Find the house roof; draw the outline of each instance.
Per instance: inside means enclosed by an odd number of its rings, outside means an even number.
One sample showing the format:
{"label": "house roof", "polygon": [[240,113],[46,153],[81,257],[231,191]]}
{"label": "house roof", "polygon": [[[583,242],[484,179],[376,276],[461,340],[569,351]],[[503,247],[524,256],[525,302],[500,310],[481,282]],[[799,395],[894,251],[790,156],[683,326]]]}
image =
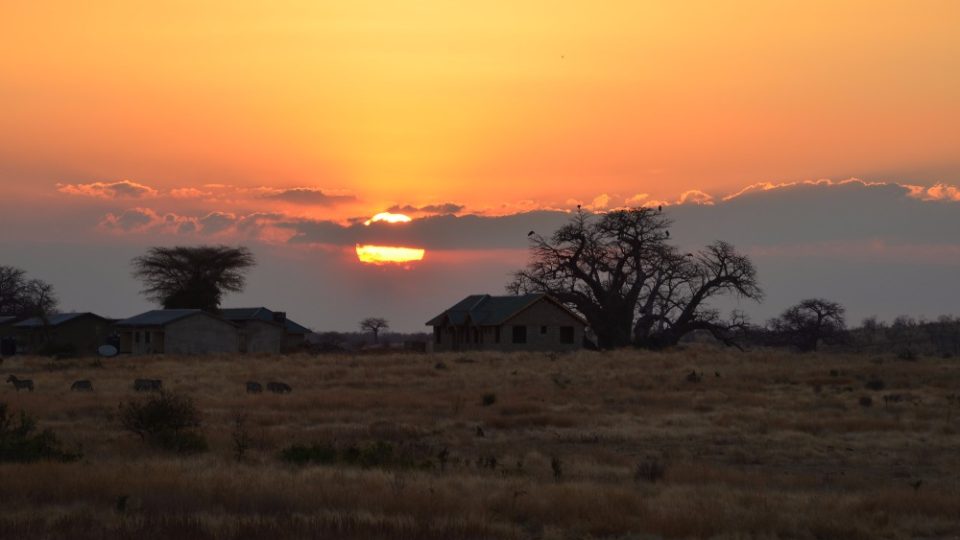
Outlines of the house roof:
{"label": "house roof", "polygon": [[165,309],[163,310],[152,310],[117,322],[116,326],[163,326],[192,315],[206,313],[198,309]]}
{"label": "house roof", "polygon": [[[90,312],[80,312],[76,313],[60,313],[52,314],[47,317],[47,326],[57,326],[82,317],[91,316],[105,321],[109,320],[105,318]],[[43,320],[39,317],[31,317],[15,324],[14,327],[21,328],[35,328],[44,326]]]}
{"label": "house roof", "polygon": [[[238,322],[252,320],[258,320],[266,322],[276,323],[274,316],[275,312],[265,307],[254,307],[250,308],[226,308],[221,310],[220,314],[223,318],[234,322]],[[283,319],[284,328],[287,333],[296,334],[308,334],[312,331],[288,318]]]}
{"label": "house roof", "polygon": [[2,325],[10,323],[17,321],[18,317],[14,316],[0,316],[0,325]]}
{"label": "house roof", "polygon": [[546,294],[539,293],[513,296],[493,296],[486,294],[469,296],[426,323],[431,326],[440,325],[446,321],[454,325],[463,325],[469,320],[471,324],[479,326],[495,326],[503,324],[520,312],[536,302],[543,300],[551,301],[566,311],[573,317],[582,321],[580,317]]}

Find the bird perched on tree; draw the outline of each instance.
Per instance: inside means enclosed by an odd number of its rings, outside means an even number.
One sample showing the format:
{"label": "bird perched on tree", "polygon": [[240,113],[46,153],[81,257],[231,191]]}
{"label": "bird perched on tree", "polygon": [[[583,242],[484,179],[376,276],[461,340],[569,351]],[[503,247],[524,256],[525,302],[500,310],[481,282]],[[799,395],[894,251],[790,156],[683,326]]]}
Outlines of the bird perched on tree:
{"label": "bird perched on tree", "polygon": [[666,232],[665,230],[665,235],[668,239],[670,237],[670,233],[668,229]]}
{"label": "bird perched on tree", "polygon": [[658,212],[662,212],[662,205],[658,205]]}
{"label": "bird perched on tree", "polygon": [[534,235],[535,233],[535,231],[531,230],[532,231],[528,232],[528,237]]}

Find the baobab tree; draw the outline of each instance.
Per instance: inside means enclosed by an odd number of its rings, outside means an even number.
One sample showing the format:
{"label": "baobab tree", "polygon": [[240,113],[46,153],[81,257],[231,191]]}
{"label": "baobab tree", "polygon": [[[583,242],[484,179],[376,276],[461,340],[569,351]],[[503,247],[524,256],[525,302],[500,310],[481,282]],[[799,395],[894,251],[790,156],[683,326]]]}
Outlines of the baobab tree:
{"label": "baobab tree", "polygon": [[174,247],[156,247],[149,249],[147,253],[133,260],[134,276],[142,280],[145,286],[143,292],[148,298],[160,304],[166,309],[200,309],[210,312],[218,311],[224,294],[228,292],[241,292],[245,285],[245,272],[257,263],[254,256],[247,247],[220,246]]}
{"label": "baobab tree", "polygon": [[385,318],[377,317],[369,317],[360,321],[359,325],[362,331],[367,331],[373,333],[374,342],[378,344],[378,337],[381,330],[385,330],[389,328],[389,323]]}
{"label": "baobab tree", "polygon": [[725,343],[734,345],[732,331],[744,325],[740,315],[724,321],[707,303],[714,297],[727,294],[758,301],[763,296],[752,262],[727,242],[718,241],[697,252],[683,253],[668,242],[670,221],[661,211],[650,208],[634,208],[593,215],[578,208],[569,222],[548,237],[536,233],[528,235],[531,246],[531,260],[525,269],[517,272],[506,290],[512,293],[547,293],[583,315],[597,336],[599,347],[606,349],[631,345],[648,348],[658,348],[676,344],[684,335],[697,330],[707,331]]}

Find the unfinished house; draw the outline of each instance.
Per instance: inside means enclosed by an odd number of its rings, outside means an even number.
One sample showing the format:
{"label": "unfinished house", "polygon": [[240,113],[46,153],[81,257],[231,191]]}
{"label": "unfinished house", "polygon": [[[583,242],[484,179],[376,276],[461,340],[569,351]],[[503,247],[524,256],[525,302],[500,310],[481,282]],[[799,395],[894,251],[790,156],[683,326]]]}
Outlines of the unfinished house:
{"label": "unfinished house", "polygon": [[469,296],[426,323],[434,329],[433,351],[493,350],[500,351],[567,351],[579,349],[583,346],[583,340],[586,323],[581,317],[550,296],[543,294],[531,294],[516,296],[493,296],[485,294]]}
{"label": "unfinished house", "polygon": [[252,308],[227,308],[220,311],[221,317],[237,325],[240,331],[240,353],[287,353],[299,350],[304,346],[307,336],[312,331],[289,319],[284,312],[273,311],[264,307]]}
{"label": "unfinished house", "polygon": [[215,315],[196,309],[171,309],[169,310],[154,310],[117,322],[116,326],[119,336],[119,352],[136,355],[153,354],[177,354],[184,355],[226,353],[238,353],[240,348],[240,334],[238,326]]}

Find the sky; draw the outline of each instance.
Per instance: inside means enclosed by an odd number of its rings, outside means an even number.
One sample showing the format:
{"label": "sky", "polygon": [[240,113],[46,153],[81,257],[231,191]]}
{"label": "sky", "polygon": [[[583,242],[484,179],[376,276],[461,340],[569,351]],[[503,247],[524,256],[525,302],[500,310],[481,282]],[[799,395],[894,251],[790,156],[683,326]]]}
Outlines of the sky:
{"label": "sky", "polygon": [[[151,307],[130,275],[129,260],[153,245],[217,243],[250,245],[260,259],[245,292],[226,303],[270,305],[318,329],[352,330],[362,316],[385,315],[398,330],[421,330],[422,322],[469,293],[502,291],[510,273],[526,262],[526,231],[557,228],[578,203],[595,212],[633,205],[665,204],[676,221],[676,240],[693,249],[719,237],[753,255],[768,295],[765,304],[748,308],[762,319],[807,296],[834,296],[847,302],[851,316],[960,312],[955,284],[960,228],[960,40],[955,36],[960,4],[950,1],[882,2],[371,2],[85,2],[6,2],[0,27],[0,264],[14,264],[54,283],[65,307],[124,317]],[[423,249],[423,260],[391,265],[360,262],[356,245]],[[410,216],[410,223],[363,223],[381,211]]]}

